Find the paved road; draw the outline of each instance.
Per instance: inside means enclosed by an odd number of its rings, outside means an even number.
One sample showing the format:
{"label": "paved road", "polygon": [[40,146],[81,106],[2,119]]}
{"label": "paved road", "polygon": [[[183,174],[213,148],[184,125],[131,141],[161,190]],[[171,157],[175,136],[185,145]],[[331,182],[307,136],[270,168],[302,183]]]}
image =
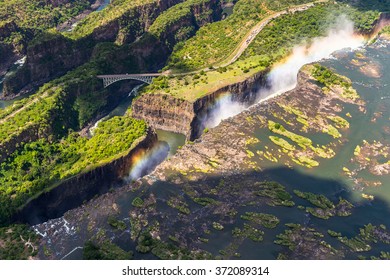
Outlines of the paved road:
{"label": "paved road", "polygon": [[305,4],[288,8],[288,9],[278,12],[273,13],[266,18],[262,20],[254,26],[251,30],[244,38],[238,46],[228,58],[226,62],[222,62],[218,67],[225,67],[235,62],[243,53],[253,41],[256,37],[272,20],[289,13],[293,13],[297,12],[304,11],[314,6],[315,4],[320,3],[328,2],[328,0],[322,0]]}

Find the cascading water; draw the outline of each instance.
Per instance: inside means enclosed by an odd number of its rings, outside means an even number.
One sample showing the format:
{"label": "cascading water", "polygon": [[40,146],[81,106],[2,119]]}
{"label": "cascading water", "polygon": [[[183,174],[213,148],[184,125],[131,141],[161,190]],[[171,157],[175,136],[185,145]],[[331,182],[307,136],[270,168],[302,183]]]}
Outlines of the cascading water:
{"label": "cascading water", "polygon": [[[297,75],[300,68],[306,64],[321,60],[330,57],[334,52],[345,49],[355,49],[363,46],[365,41],[364,37],[354,34],[354,24],[344,16],[340,16],[336,22],[333,28],[329,30],[328,35],[324,37],[313,39],[311,43],[295,47],[289,57],[284,61],[274,67],[268,75],[267,80],[267,88],[261,89],[257,94],[256,100],[255,104],[262,102],[275,96],[293,89],[297,83]],[[217,99],[210,113],[204,121],[205,127],[210,128],[216,127],[223,120],[236,115],[248,108],[252,104],[245,104],[237,102],[233,99],[232,94],[228,93]]]}

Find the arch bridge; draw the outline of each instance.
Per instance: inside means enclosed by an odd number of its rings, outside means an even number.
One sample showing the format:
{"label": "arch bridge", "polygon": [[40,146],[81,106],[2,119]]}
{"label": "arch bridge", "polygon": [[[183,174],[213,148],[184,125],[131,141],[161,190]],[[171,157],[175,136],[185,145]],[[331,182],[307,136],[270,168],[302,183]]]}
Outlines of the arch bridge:
{"label": "arch bridge", "polygon": [[151,85],[153,78],[158,77],[162,75],[161,73],[151,73],[149,74],[127,74],[107,75],[99,75],[96,77],[103,80],[104,89],[105,88],[114,83],[118,81],[125,80],[137,80]]}

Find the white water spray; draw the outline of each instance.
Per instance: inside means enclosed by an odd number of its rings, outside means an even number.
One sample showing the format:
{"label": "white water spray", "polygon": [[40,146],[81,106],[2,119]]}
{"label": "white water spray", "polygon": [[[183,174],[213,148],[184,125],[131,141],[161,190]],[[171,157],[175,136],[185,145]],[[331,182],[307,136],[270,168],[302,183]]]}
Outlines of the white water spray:
{"label": "white water spray", "polygon": [[165,142],[158,142],[149,150],[148,150],[143,153],[134,156],[134,163],[131,169],[127,178],[125,178],[125,181],[130,182],[140,178],[147,174],[151,173],[164,159],[168,157],[170,146]]}
{"label": "white water spray", "polygon": [[[257,103],[264,101],[294,88],[297,83],[297,75],[301,67],[306,64],[321,60],[321,59],[330,58],[333,53],[339,50],[350,49],[355,49],[364,46],[364,38],[354,34],[354,25],[352,21],[348,20],[346,16],[340,16],[336,22],[335,27],[330,29],[327,36],[313,39],[311,44],[307,44],[295,47],[292,52],[291,56],[284,62],[278,65],[269,73],[268,78],[269,88],[260,90],[257,96]],[[228,95],[217,103],[209,116],[205,122],[206,127],[211,128],[217,126],[223,120],[238,114],[248,107],[243,104],[233,101],[231,95]]]}

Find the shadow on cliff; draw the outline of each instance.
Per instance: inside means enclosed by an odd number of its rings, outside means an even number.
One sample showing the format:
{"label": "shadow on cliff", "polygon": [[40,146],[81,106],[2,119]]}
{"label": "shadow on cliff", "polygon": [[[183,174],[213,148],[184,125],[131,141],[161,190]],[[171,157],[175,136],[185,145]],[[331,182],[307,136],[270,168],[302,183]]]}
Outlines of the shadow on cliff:
{"label": "shadow on cliff", "polygon": [[[345,229],[350,228],[345,232],[357,231],[359,227],[369,223],[376,224],[383,224],[390,227],[390,222],[388,218],[390,214],[390,202],[384,200],[379,197],[375,197],[374,201],[370,201],[362,199],[356,200],[357,196],[341,181],[317,177],[285,167],[268,169],[260,172],[255,171],[244,173],[234,174],[227,176],[209,176],[198,181],[187,181],[184,176],[184,182],[179,184],[163,181],[157,181],[151,187],[147,189],[147,197],[151,192],[155,195],[157,199],[168,200],[171,195],[183,194],[187,192],[189,186],[194,189],[197,197],[209,197],[226,204],[236,204],[237,207],[246,200],[247,191],[255,191],[258,189],[253,184],[257,182],[271,181],[279,183],[284,186],[289,193],[293,196],[293,200],[297,202],[295,206],[302,205],[311,207],[315,207],[308,202],[297,197],[293,192],[295,190],[317,194],[323,194],[337,205],[340,197],[346,199],[354,204],[353,214],[348,217],[333,217],[329,220],[318,219],[313,216],[310,217],[311,222],[322,226],[329,229],[329,221],[341,220]],[[291,208],[279,207],[285,215],[285,222],[301,223],[307,218],[305,211],[299,210],[295,207]],[[165,218],[162,222],[170,227],[175,226],[175,213],[171,213],[173,217]],[[217,187],[223,180],[224,186],[217,195],[211,195],[209,190]],[[180,227],[193,226],[194,219],[188,218],[188,225],[180,224]],[[261,209],[268,209],[265,211],[273,211],[274,208],[262,203]],[[299,211],[299,220],[294,220],[294,211]],[[237,192],[231,192],[235,188],[243,189],[237,196]],[[192,201],[191,198],[184,194],[186,201]],[[196,208],[200,206],[191,202],[190,204]],[[250,203],[249,199],[244,204]]]}
{"label": "shadow on cliff", "polygon": [[[161,226],[161,237],[164,241],[173,232],[180,237],[180,243],[194,249],[199,247],[216,255],[233,241],[223,232],[214,232],[206,237],[210,240],[207,244],[197,246],[199,236],[203,236],[206,225],[211,227],[212,221],[218,221],[224,226],[225,230],[230,231],[244,222],[238,217],[248,211],[273,214],[279,218],[280,222],[276,228],[266,230],[265,243],[260,243],[247,252],[240,251],[243,259],[275,259],[280,251],[285,248],[273,243],[277,235],[288,229],[285,224],[290,223],[299,224],[313,228],[325,235],[322,239],[339,249],[343,246],[338,240],[329,236],[326,232],[330,229],[350,238],[355,237],[361,228],[370,223],[377,226],[382,224],[389,228],[390,203],[377,196],[374,201],[360,200],[356,202],[356,196],[340,181],[312,176],[293,169],[283,168],[268,169],[261,172],[250,172],[225,176],[212,176],[196,181],[186,181],[179,184],[157,181],[150,188],[140,190],[137,195],[143,194],[145,199],[153,194],[158,201],[167,201],[172,197],[183,196],[190,210],[188,215],[178,215],[178,211],[170,208],[163,204],[158,204],[157,211],[159,215],[158,221]],[[296,196],[292,190],[322,194],[336,205],[341,197],[355,204],[351,215],[346,217],[336,215],[327,219],[316,218],[296,206],[315,207],[311,203]],[[266,203],[267,198],[257,198],[254,205],[253,194],[259,188],[253,184],[264,181],[281,183],[292,196],[295,203],[295,207],[271,206]],[[210,198],[221,203],[201,206],[193,202],[192,198],[185,194],[191,192],[197,197]],[[311,249],[318,249],[309,246],[302,251],[295,251],[299,258],[314,258]],[[378,244],[365,256],[379,255],[387,245]],[[355,258],[358,256],[347,251],[345,258]],[[236,218],[229,217],[231,212],[238,211]],[[210,194],[210,190],[217,188],[219,194]],[[223,187],[218,189],[220,185],[223,180]],[[135,257],[143,258],[142,254]]]}

